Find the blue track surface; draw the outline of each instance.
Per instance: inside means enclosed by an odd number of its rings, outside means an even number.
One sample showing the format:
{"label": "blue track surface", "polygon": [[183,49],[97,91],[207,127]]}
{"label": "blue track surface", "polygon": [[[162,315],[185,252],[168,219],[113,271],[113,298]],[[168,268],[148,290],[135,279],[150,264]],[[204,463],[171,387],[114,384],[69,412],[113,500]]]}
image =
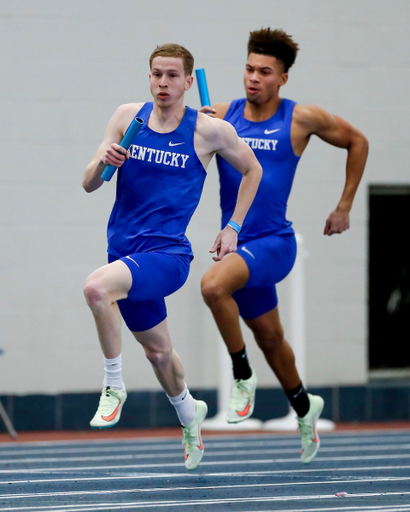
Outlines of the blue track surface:
{"label": "blue track surface", "polygon": [[[171,438],[105,441],[14,443],[0,445],[0,511],[54,511],[75,512],[128,510],[193,511],[349,511],[410,511],[410,431],[362,431],[321,435],[322,445],[318,457],[306,467],[299,461],[300,441],[298,436],[273,434],[211,437],[204,435],[205,456],[195,472],[186,472],[183,462],[183,450],[179,439]],[[347,497],[335,497],[338,492],[348,492]]]}

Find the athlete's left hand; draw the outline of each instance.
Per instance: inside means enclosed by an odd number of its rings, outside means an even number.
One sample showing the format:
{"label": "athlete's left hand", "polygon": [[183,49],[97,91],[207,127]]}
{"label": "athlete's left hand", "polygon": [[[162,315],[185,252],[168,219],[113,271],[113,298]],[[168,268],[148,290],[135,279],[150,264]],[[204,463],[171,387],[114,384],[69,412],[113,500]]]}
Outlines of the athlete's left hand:
{"label": "athlete's left hand", "polygon": [[226,226],[218,235],[215,241],[213,246],[209,252],[218,254],[212,258],[215,261],[220,261],[228,254],[235,252],[237,249],[237,245],[238,235],[235,230],[228,226]]}
{"label": "athlete's left hand", "polygon": [[350,225],[349,216],[349,212],[336,209],[331,213],[326,221],[326,223],[324,231],[324,235],[330,236],[333,234],[339,234],[349,229]]}

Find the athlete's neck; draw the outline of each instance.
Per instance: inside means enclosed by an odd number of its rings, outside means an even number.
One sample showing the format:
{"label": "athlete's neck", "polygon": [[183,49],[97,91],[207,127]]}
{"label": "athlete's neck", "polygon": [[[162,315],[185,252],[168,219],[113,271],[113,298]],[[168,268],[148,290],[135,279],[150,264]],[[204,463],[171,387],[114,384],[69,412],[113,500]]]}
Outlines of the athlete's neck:
{"label": "athlete's neck", "polygon": [[160,107],[154,103],[153,109],[148,121],[148,125],[153,131],[161,133],[168,133],[173,131],[178,128],[181,121],[184,116],[186,108],[182,103],[173,106],[169,108]]}
{"label": "athlete's neck", "polygon": [[257,122],[261,122],[266,120],[272,117],[276,112],[281,102],[281,98],[278,96],[276,96],[271,98],[265,102],[261,103],[254,103],[247,100],[244,109],[244,118],[250,121]]}

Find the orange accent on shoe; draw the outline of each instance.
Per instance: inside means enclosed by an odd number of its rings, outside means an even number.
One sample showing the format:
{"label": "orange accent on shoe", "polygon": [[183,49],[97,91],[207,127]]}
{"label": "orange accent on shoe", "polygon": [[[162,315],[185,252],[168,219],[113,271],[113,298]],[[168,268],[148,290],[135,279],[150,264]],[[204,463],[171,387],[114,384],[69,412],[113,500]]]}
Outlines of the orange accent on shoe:
{"label": "orange accent on shoe", "polygon": [[238,415],[242,417],[247,415],[251,406],[251,402],[250,399],[246,407],[241,411],[236,411]]}
{"label": "orange accent on shoe", "polygon": [[[200,433],[199,424],[198,427],[198,435],[200,443],[201,444],[197,447],[201,450],[203,450],[203,446],[202,439]],[[184,450],[185,456],[185,460],[189,459],[188,458],[188,454],[186,452],[186,444]]]}
{"label": "orange accent on shoe", "polygon": [[313,440],[313,442],[317,443],[318,441],[317,433],[316,428],[316,424],[317,423],[313,422],[314,428],[313,428],[315,436]]}
{"label": "orange accent on shoe", "polygon": [[114,411],[110,416],[102,416],[102,419],[105,421],[112,421],[116,416],[120,406],[122,402],[120,401],[118,405]]}
{"label": "orange accent on shoe", "polygon": [[199,449],[202,450],[203,450],[203,445],[201,436],[199,426],[198,424],[198,435],[200,442]]}

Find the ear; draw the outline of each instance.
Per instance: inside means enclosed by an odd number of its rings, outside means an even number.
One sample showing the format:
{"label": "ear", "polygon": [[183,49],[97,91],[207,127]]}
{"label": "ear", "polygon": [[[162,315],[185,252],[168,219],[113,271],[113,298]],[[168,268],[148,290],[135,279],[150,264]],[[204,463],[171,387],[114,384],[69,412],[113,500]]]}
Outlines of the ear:
{"label": "ear", "polygon": [[188,76],[187,78],[186,76],[186,80],[185,89],[186,91],[190,89],[193,83],[193,76]]}
{"label": "ear", "polygon": [[288,73],[282,73],[280,79],[280,86],[284,86],[287,83],[288,79]]}

